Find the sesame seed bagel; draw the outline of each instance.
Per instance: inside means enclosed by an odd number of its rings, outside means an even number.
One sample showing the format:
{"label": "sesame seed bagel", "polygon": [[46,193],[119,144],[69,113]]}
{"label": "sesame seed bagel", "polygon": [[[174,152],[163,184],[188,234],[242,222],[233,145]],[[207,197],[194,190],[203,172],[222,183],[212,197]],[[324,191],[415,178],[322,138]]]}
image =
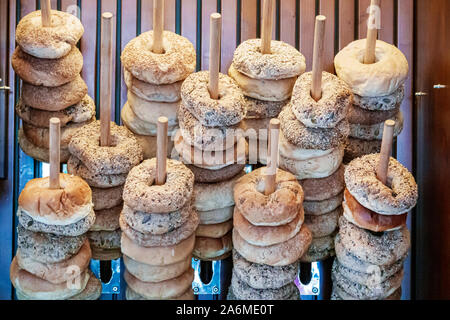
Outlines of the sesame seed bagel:
{"label": "sesame seed bagel", "polygon": [[317,238],[324,237],[330,235],[337,229],[339,216],[342,214],[342,207],[339,207],[334,210],[320,215],[305,215],[304,223],[308,227],[312,234],[313,238]]}
{"label": "sesame seed bagel", "polygon": [[132,92],[137,96],[142,99],[149,101],[164,102],[175,102],[181,99],[180,89],[181,91],[182,80],[171,84],[163,84],[157,85],[145,82],[140,80],[136,78],[124,67],[124,80],[128,90]]}
{"label": "sesame seed bagel", "polygon": [[60,124],[62,128],[67,125],[73,123],[82,123],[94,118],[96,114],[95,104],[92,98],[87,95],[86,94],[81,101],[71,106],[60,111],[45,111],[33,108],[25,104],[23,99],[20,99],[15,108],[16,110],[16,114],[25,122],[34,126],[44,128],[48,128],[50,119],[54,117],[58,118],[60,120]]}
{"label": "sesame seed bagel", "polygon": [[233,272],[235,272],[240,279],[251,287],[257,289],[273,289],[280,288],[288,284],[293,282],[297,275],[299,266],[297,262],[289,265],[276,267],[260,264],[253,263],[248,261],[244,258],[235,250],[233,250]]}
{"label": "sesame seed bagel", "polygon": [[309,247],[307,251],[300,257],[300,262],[305,263],[312,263],[312,262],[325,260],[335,255],[334,246],[334,241],[335,233],[323,237],[313,238]]}
{"label": "sesame seed bagel", "polygon": [[93,254],[93,259],[97,259],[95,249],[107,249],[105,250],[117,249],[121,247],[121,229],[116,229],[118,230],[110,231],[103,230],[99,231],[89,231],[87,235],[89,239],[91,247]]}
{"label": "sesame seed bagel", "polygon": [[298,260],[307,250],[312,240],[312,235],[309,229],[303,225],[298,233],[294,237],[284,242],[269,246],[255,246],[245,241],[241,236],[236,228],[233,229],[233,245],[238,252],[247,260],[251,262],[273,266],[282,266],[291,264]]}
{"label": "sesame seed bagel", "polygon": [[339,220],[340,238],[345,249],[360,260],[377,265],[388,265],[392,264],[405,256],[410,246],[410,233],[406,227],[396,230],[387,232],[377,233],[362,229],[349,222],[345,217],[340,217]]}
{"label": "sesame seed bagel", "polygon": [[83,63],[83,57],[78,48],[74,46],[68,54],[61,58],[57,59],[42,59],[34,57],[26,53],[19,47],[16,48],[13,54],[11,62],[15,73],[24,81],[36,86],[55,87],[63,85],[76,79],[79,75],[82,69]]}
{"label": "sesame seed bagel", "polygon": [[239,210],[235,207],[233,223],[234,227],[245,241],[253,245],[260,246],[268,246],[278,244],[287,241],[296,235],[300,230],[305,219],[303,208],[302,207],[296,217],[289,223],[277,226],[254,226],[247,220],[244,217]]}
{"label": "sesame seed bagel", "polygon": [[169,31],[163,31],[163,45],[164,53],[160,54],[155,53],[151,50],[153,43],[153,30],[143,33],[129,42],[125,47],[121,55],[121,61],[124,67],[136,78],[145,82],[158,85],[163,84],[171,84],[183,80],[190,74],[195,71],[196,63],[196,55],[195,50],[191,42],[186,38]]}
{"label": "sesame seed bagel", "polygon": [[88,240],[86,240],[78,252],[68,259],[57,263],[43,263],[35,260],[30,256],[21,254],[21,249],[17,250],[15,258],[20,268],[32,274],[53,284],[61,284],[76,278],[89,267],[90,260],[92,255]]}
{"label": "sesame seed bagel", "polygon": [[234,188],[234,198],[236,205],[236,209],[252,224],[256,226],[279,226],[289,223],[295,219],[301,210],[304,196],[302,188],[291,173],[278,169],[276,173],[276,191],[268,195],[264,195],[265,185],[265,181],[264,168],[258,168],[238,180]]}
{"label": "sesame seed bagel", "polygon": [[403,214],[411,210],[416,204],[418,197],[418,189],[414,178],[410,172],[395,159],[391,157],[388,168],[387,185],[384,185],[376,176],[376,169],[380,156],[379,154],[371,154],[353,160],[345,169],[345,180],[346,186],[352,196],[363,206],[379,214],[392,215],[396,215]]}
{"label": "sesame seed bagel", "polygon": [[405,85],[403,84],[396,90],[392,93],[388,95],[371,97],[365,97],[354,94],[354,98],[353,105],[367,111],[390,111],[394,110],[399,109],[405,95]]}
{"label": "sesame seed bagel", "polygon": [[219,72],[219,97],[217,100],[211,98],[208,87],[209,81],[209,71],[201,71],[196,73],[189,75],[183,83],[181,90],[181,95],[183,102],[188,110],[205,126],[212,127],[218,127],[231,126],[240,122],[245,117],[245,103],[244,96],[240,88],[232,78]]}
{"label": "sesame seed bagel", "polygon": [[302,161],[304,160],[308,160],[328,155],[337,149],[335,148],[327,150],[307,149],[298,148],[298,147],[292,144],[287,140],[282,131],[280,131],[279,136],[279,154],[286,158]]}
{"label": "sesame seed bagel", "polygon": [[98,210],[109,209],[121,205],[123,201],[122,198],[123,189],[123,185],[115,187],[109,188],[99,188],[91,187],[92,193],[92,201],[94,205],[94,210]]}
{"label": "sesame seed bagel", "polygon": [[90,231],[116,231],[119,227],[119,217],[122,210],[122,204],[119,205],[112,208],[104,209],[95,211],[95,216],[96,216],[94,225],[90,229]]}
{"label": "sesame seed bagel", "polygon": [[156,176],[156,158],[145,161],[132,169],[129,173],[124,187],[123,198],[126,204],[135,210],[151,213],[167,213],[179,210],[191,199],[193,191],[194,181],[194,175],[186,166],[177,160],[167,159],[166,180],[163,185],[154,185]]}
{"label": "sesame seed bagel", "polygon": [[292,77],[284,79],[275,80],[261,79],[254,79],[236,70],[233,64],[229,67],[228,74],[229,76],[234,79],[241,89],[245,96],[268,102],[278,102],[288,100],[291,96],[292,91],[297,77]]}
{"label": "sesame seed bagel", "polygon": [[381,123],[396,116],[398,113],[400,108],[398,107],[387,111],[381,110],[374,110],[374,111],[363,109],[353,104],[349,109],[347,116],[347,119],[350,125],[352,124],[369,125],[373,125]]}
{"label": "sesame seed bagel", "polygon": [[244,131],[244,135],[248,138],[249,142],[252,139],[257,139],[261,141],[268,141],[268,129],[270,125],[271,118],[266,118],[262,119],[246,119],[242,120],[242,127]]}
{"label": "sesame seed bagel", "polygon": [[353,98],[352,92],[345,82],[329,72],[322,71],[322,93],[321,98],[317,101],[311,96],[312,72],[308,72],[301,75],[297,80],[293,89],[291,103],[293,112],[299,121],[301,121],[306,127],[313,128],[333,128],[346,117],[350,105],[352,104]]}
{"label": "sesame seed bagel", "polygon": [[125,204],[123,206],[121,217],[123,217],[125,223],[131,228],[143,234],[162,235],[170,232],[180,227],[186,223],[192,212],[192,208],[189,203],[179,210],[168,213],[147,213],[140,211],[136,211]]}
{"label": "sesame seed bagel", "polygon": [[216,238],[221,238],[227,234],[233,227],[233,220],[229,220],[224,222],[215,224],[199,224],[197,229],[196,232],[196,236],[203,237]]}
{"label": "sesame seed bagel", "polygon": [[23,104],[39,110],[52,111],[60,111],[78,103],[87,95],[88,89],[85,82],[80,75],[77,75],[74,80],[60,86],[54,87],[36,86],[26,82],[23,82],[21,99],[23,100]]}
{"label": "sesame seed bagel", "polygon": [[234,206],[230,206],[224,208],[206,211],[197,211],[199,218],[200,224],[205,225],[210,225],[222,223],[232,219],[233,217],[234,210]]}
{"label": "sesame seed bagel", "polygon": [[[358,300],[358,298],[352,296],[339,287],[335,285],[333,285],[331,297],[331,300]],[[385,298],[378,300],[401,300],[402,292],[402,288],[400,287],[389,296]]]}
{"label": "sesame seed bagel", "polygon": [[39,10],[28,14],[19,21],[16,30],[16,40],[20,47],[27,53],[35,57],[45,59],[57,59],[67,55],[80,39],[84,32],[83,26],[78,18],[73,15],[63,11],[51,10],[51,25],[44,27],[42,24],[42,18],[41,11]]}
{"label": "sesame seed bagel", "polygon": [[200,237],[196,237],[193,253],[194,258],[205,261],[210,261],[223,260],[229,256],[233,247],[231,231],[224,236],[220,238]]}
{"label": "sesame seed bagel", "polygon": [[149,265],[136,261],[125,255],[123,255],[123,260],[126,268],[128,272],[139,280],[145,282],[159,282],[179,277],[191,267],[191,256],[189,255],[186,259],[176,263],[170,265],[162,266],[155,266]]}
{"label": "sesame seed bagel", "polygon": [[110,188],[120,186],[124,184],[127,177],[127,173],[119,174],[96,174],[90,171],[79,159],[74,156],[70,156],[67,162],[67,169],[68,173],[79,176],[87,182],[91,187],[100,188]]}
{"label": "sesame seed bagel", "polygon": [[177,244],[194,234],[198,226],[199,221],[197,214],[195,210],[191,210],[190,214],[186,222],[179,227],[168,232],[163,234],[153,235],[155,234],[143,233],[138,231],[131,228],[126,222],[122,213],[119,219],[120,227],[123,233],[136,244],[143,247],[168,246],[172,246]]}
{"label": "sesame seed bagel", "polygon": [[[361,157],[365,155],[375,153],[379,153],[381,149],[381,140],[364,140],[356,138],[349,137],[345,145],[344,163],[348,164],[354,159]],[[395,144],[396,139],[394,137],[393,143]]]}
{"label": "sesame seed bagel", "polygon": [[91,246],[92,254],[92,259],[102,261],[108,261],[115,260],[121,258],[122,254],[120,250],[120,247],[113,248],[107,249],[109,248],[101,248],[93,246]]}
{"label": "sesame seed bagel", "polygon": [[301,185],[304,192],[305,201],[323,201],[335,197],[343,191],[345,186],[344,181],[344,176],[345,168],[342,164],[333,174],[329,176],[324,178],[314,179],[305,179],[299,180],[300,185]]}
{"label": "sesame seed bagel", "polygon": [[244,96],[246,107],[247,112],[246,113],[245,119],[256,119],[273,118],[278,116],[281,111],[283,107],[289,103],[289,99],[282,101],[264,101],[246,96]]}
{"label": "sesame seed bagel", "polygon": [[304,179],[323,178],[327,177],[331,175],[341,166],[344,154],[344,145],[333,149],[333,151],[327,155],[314,158],[307,160],[296,160],[284,157],[285,156],[280,155],[279,160],[279,164],[280,168],[290,172],[295,175],[296,178],[300,180]]}
{"label": "sesame seed bagel", "polygon": [[143,158],[143,152],[133,135],[124,126],[119,126],[113,122],[110,123],[110,145],[105,147],[99,146],[100,136],[100,121],[98,120],[87,125],[73,135],[69,145],[69,149],[72,154],[83,162],[90,171],[96,174],[123,174],[128,172],[135,166],[141,162]]}
{"label": "sesame seed bagel", "polygon": [[303,205],[305,212],[306,215],[314,216],[315,215],[320,215],[331,212],[332,211],[336,209],[340,206],[341,206],[343,199],[343,194],[341,191],[341,193],[331,198],[320,201],[305,201],[304,200]]}
{"label": "sesame seed bagel", "polygon": [[[379,123],[371,125],[350,124],[350,132],[349,136],[352,137],[365,140],[382,140],[384,127],[384,122]],[[393,136],[396,137],[400,134],[403,129],[404,118],[402,112],[400,111],[391,119],[395,121]]]}
{"label": "sesame seed bagel", "polygon": [[291,104],[286,105],[277,118],[280,120],[280,127],[285,138],[292,144],[303,149],[310,149],[327,150],[335,148],[344,143],[349,133],[349,123],[345,120],[338,123],[335,128],[328,129],[314,128],[309,128],[303,125],[296,117],[291,108]]}
{"label": "sesame seed bagel", "polygon": [[366,43],[366,39],[361,39],[352,42],[344,48],[335,56],[334,63],[337,76],[346,82],[353,92],[361,96],[374,97],[389,95],[403,85],[407,77],[409,68],[407,59],[399,49],[392,45],[380,40],[376,40],[375,57],[376,55],[375,63],[369,64],[364,64],[363,60]]}
{"label": "sesame seed bagel", "polygon": [[262,54],[261,49],[261,39],[251,39],[241,43],[235,50],[233,58],[233,65],[238,71],[254,79],[267,79],[276,80],[299,76],[304,72],[306,68],[305,57],[294,47],[284,42],[271,40],[271,54]]}
{"label": "sesame seed bagel", "polygon": [[215,183],[231,179],[241,172],[242,172],[245,167],[245,164],[235,164],[229,165],[217,170],[210,170],[198,167],[194,165],[187,164],[186,166],[192,171],[195,177],[195,182],[202,183]]}

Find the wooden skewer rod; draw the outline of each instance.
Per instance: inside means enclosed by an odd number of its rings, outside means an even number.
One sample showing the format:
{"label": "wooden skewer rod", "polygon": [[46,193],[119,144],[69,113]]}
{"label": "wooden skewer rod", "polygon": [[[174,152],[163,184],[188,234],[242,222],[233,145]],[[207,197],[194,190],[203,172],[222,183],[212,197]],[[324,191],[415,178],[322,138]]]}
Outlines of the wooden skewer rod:
{"label": "wooden skewer rod", "polygon": [[106,12],[102,14],[101,37],[101,49],[100,72],[100,121],[101,127],[100,142],[100,146],[110,146],[110,132],[111,110],[111,92],[112,70],[112,13]]}
{"label": "wooden skewer rod", "polygon": [[278,165],[278,160],[279,146],[278,148],[279,139],[280,121],[277,119],[271,119],[269,126],[268,144],[267,157],[267,165],[265,174],[265,194],[268,195],[272,193],[276,190],[276,172]]}
{"label": "wooden skewer rod", "polygon": [[263,7],[263,21],[261,39],[261,50],[262,54],[271,54],[271,48],[272,32],[274,16],[275,0],[264,0]]}
{"label": "wooden skewer rod", "polygon": [[51,1],[49,0],[42,0],[41,3],[41,12],[42,26],[45,27],[50,27],[51,25]]}
{"label": "wooden skewer rod", "polygon": [[326,17],[322,15],[316,16],[315,29],[313,55],[312,78],[311,91],[311,95],[313,99],[317,101],[321,99],[322,95],[322,83],[323,61],[324,45]]}
{"label": "wooden skewer rod", "polygon": [[60,119],[54,117],[49,120],[49,131],[50,139],[49,144],[50,172],[49,185],[50,189],[59,189],[60,187],[59,175],[60,171]]}
{"label": "wooden skewer rod", "polygon": [[390,158],[392,150],[392,144],[394,131],[395,121],[391,120],[385,121],[381,149],[379,161],[377,167],[377,177],[384,185],[387,181],[388,167]]}
{"label": "wooden skewer rod", "polygon": [[164,117],[159,117],[157,125],[157,141],[156,164],[156,168],[157,172],[156,179],[156,185],[163,185],[166,180],[166,174],[167,152],[167,144],[168,122],[168,118]]}
{"label": "wooden skewer rod", "polygon": [[210,17],[210,49],[209,72],[209,89],[210,95],[212,99],[218,99],[219,95],[219,73],[220,67],[221,45],[221,38],[222,18],[219,13],[213,13]]}
{"label": "wooden skewer rod", "polygon": [[365,52],[364,57],[364,64],[373,64],[376,60],[376,56],[375,54],[377,37],[378,35],[378,31],[376,27],[377,23],[373,23],[378,18],[376,12],[373,8],[375,6],[380,7],[380,0],[371,0],[371,11],[368,20],[368,24],[366,44]]}
{"label": "wooden skewer rod", "polygon": [[153,0],[153,40],[152,51],[155,53],[160,54],[164,53],[163,42],[164,20],[164,0]]}

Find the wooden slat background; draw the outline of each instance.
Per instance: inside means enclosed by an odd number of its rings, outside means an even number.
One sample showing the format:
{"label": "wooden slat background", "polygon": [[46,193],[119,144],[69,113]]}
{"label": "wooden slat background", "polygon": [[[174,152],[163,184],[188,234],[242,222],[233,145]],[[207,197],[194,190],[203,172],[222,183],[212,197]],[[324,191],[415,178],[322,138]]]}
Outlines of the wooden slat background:
{"label": "wooden slat background", "polygon": [[[98,58],[100,29],[99,20],[102,12],[109,11],[115,15],[114,34],[114,44],[116,48],[113,55],[115,70],[113,74],[113,95],[112,119],[120,124],[120,110],[126,100],[126,88],[124,84],[120,60],[120,53],[129,40],[152,28],[152,0],[52,0],[52,7],[78,13],[85,29],[85,33],[79,45],[84,57],[84,64],[82,75],[89,88],[89,93],[99,106],[99,62]],[[307,70],[311,70],[314,27],[314,19],[317,14],[327,15],[325,57],[325,69],[330,72],[334,72],[333,61],[334,55],[348,43],[359,37],[365,37],[366,31],[367,10],[370,0],[277,0],[277,8],[273,36],[293,45],[306,56]],[[165,29],[179,33],[188,38],[197,50],[197,69],[207,69],[209,61],[209,13],[222,12],[223,20],[221,71],[226,73],[231,61],[234,49],[240,42],[260,35],[262,0],[166,0]],[[8,47],[0,58],[6,65],[5,75],[0,75],[13,90],[7,99],[9,123],[6,128],[9,138],[8,153],[9,158],[14,165],[8,176],[14,181],[13,192],[15,199],[28,180],[41,174],[41,164],[31,159],[21,152],[17,146],[18,119],[13,116],[14,106],[19,95],[19,85],[11,68],[9,60],[14,49],[15,24],[26,14],[40,7],[40,0],[8,0],[8,13],[0,16],[8,16],[9,36],[5,42]],[[411,74],[414,66],[413,39],[414,0],[382,0],[382,28],[380,32],[380,38],[399,47],[405,54],[410,64]],[[402,108],[405,120],[404,131],[398,139],[397,152],[398,159],[412,170],[413,111],[412,106],[412,81],[410,76],[407,82],[406,96]],[[404,297],[409,298],[409,268],[407,263],[404,287]],[[7,269],[0,265],[0,281],[3,287],[7,274]],[[14,226],[14,216],[15,202],[7,222]],[[4,292],[0,292],[0,298],[4,296]]]}

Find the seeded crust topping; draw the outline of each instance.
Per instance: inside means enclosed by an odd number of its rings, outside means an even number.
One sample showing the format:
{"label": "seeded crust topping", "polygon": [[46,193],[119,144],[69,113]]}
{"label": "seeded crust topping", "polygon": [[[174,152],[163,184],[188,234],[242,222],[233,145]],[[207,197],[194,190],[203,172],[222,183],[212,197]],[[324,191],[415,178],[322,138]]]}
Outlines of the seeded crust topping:
{"label": "seeded crust topping", "polygon": [[240,44],[234,52],[233,63],[234,67],[240,72],[251,78],[256,79],[276,80],[294,77],[298,76],[306,70],[305,58],[300,52],[290,45],[281,41],[271,40],[271,54],[261,54],[261,39],[250,39]]}
{"label": "seeded crust topping", "polygon": [[281,111],[283,107],[289,103],[289,99],[282,101],[264,101],[245,96],[246,110],[246,115],[245,119],[258,119],[273,118],[278,116]]}
{"label": "seeded crust topping", "polygon": [[365,97],[354,94],[354,100],[353,104],[358,107],[366,110],[377,111],[387,111],[399,108],[404,98],[405,93],[404,92],[406,86],[402,85],[395,91],[390,95],[375,97]]}
{"label": "seeded crust topping", "polygon": [[[365,140],[382,140],[383,133],[384,127],[384,121],[376,124],[370,125],[350,124],[350,132],[349,136],[352,137]],[[403,115],[401,111],[400,111],[394,116],[390,118],[395,121],[393,136],[396,137],[402,132],[403,128],[404,120]]]}

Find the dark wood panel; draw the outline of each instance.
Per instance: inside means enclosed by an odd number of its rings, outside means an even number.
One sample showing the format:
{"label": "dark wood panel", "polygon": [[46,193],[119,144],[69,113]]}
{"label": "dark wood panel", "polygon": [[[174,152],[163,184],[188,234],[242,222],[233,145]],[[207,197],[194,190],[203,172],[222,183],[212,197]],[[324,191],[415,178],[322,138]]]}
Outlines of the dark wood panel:
{"label": "dark wood panel", "polygon": [[228,69],[231,64],[236,46],[237,22],[237,0],[230,0],[228,1],[222,1],[221,11],[222,17],[222,28],[221,55],[221,72],[227,75]]}
{"label": "dark wood panel", "polygon": [[315,14],[315,9],[316,0],[304,0],[300,2],[300,31],[299,35],[300,39],[300,52],[305,56],[306,60],[306,71],[312,71],[312,60],[313,46],[314,36]]}
{"label": "dark wood panel", "polygon": [[257,0],[241,0],[241,42],[242,42],[248,39],[252,39],[257,37]]}
{"label": "dark wood panel", "polygon": [[295,47],[296,45],[296,0],[283,0],[280,4],[280,40],[281,40]]}

